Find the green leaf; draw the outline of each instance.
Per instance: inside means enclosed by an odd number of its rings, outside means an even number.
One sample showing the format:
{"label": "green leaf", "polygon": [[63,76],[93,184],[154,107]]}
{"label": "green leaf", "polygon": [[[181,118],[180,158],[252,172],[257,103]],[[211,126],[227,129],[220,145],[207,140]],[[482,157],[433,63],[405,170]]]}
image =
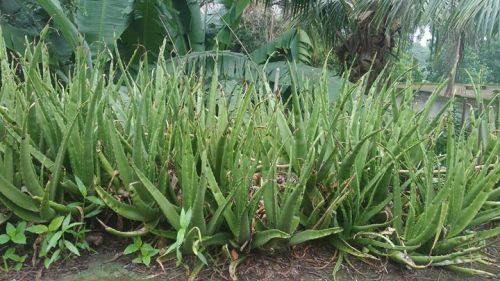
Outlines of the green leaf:
{"label": "green leaf", "polygon": [[155,200],[170,224],[176,229],[180,229],[180,217],[176,209],[174,204],[170,203],[166,197],[162,194],[136,166],[132,162],[132,166],[134,170],[146,189],[149,193]]}
{"label": "green leaf", "polygon": [[131,244],[125,249],[124,254],[126,255],[135,252],[139,250],[143,244],[142,239],[139,237],[134,237],[133,239],[133,243]]}
{"label": "green leaf", "polygon": [[290,247],[291,246],[296,245],[301,243],[309,241],[326,237],[333,234],[338,233],[342,231],[342,228],[338,227],[332,227],[334,228],[330,228],[321,230],[305,230],[300,232],[293,235],[289,242]]}
{"label": "green leaf", "polygon": [[26,259],[26,255],[22,256],[16,255],[18,254],[14,254],[10,256],[10,258],[11,260],[16,262],[17,263],[22,265],[22,264],[25,260]]}
{"label": "green leaf", "polygon": [[100,199],[94,196],[90,196],[86,197],[86,201],[87,200],[90,202],[99,206],[105,206],[104,202]]}
{"label": "green leaf", "polygon": [[44,190],[39,182],[34,169],[31,157],[29,150],[29,146],[30,138],[27,134],[23,139],[21,143],[20,150],[20,171],[24,182],[27,188],[32,195],[43,196]]}
{"label": "green leaf", "polygon": [[13,226],[10,222],[9,223],[8,222],[6,226],[6,230],[7,236],[8,234],[11,238],[16,235],[16,229],[14,225]]}
{"label": "green leaf", "polygon": [[[165,6],[165,1],[135,1],[134,12],[134,18],[122,35],[120,40],[129,46],[134,46],[139,45],[144,46],[144,50],[156,54],[159,52],[166,35],[168,34],[175,38],[175,34],[169,32],[170,23],[163,20],[171,17],[170,10],[169,8]],[[176,41],[173,37],[171,41]]]}
{"label": "green leaf", "polygon": [[37,212],[38,210],[37,206],[31,197],[24,193],[7,180],[1,173],[0,175],[0,195],[4,196],[13,203],[19,207],[23,209],[28,211]]}
{"label": "green leaf", "polygon": [[142,221],[146,221],[146,219],[142,213],[134,206],[127,204],[121,202],[116,199],[110,194],[98,186],[95,186],[95,190],[96,190],[98,194],[108,207],[121,216],[122,216],[131,220]]}
{"label": "green leaf", "polygon": [[146,256],[142,256],[142,263],[143,263],[147,266],[149,266],[151,261],[151,256],[149,255],[144,255]]}
{"label": "green leaf", "polygon": [[59,185],[59,181],[62,175],[63,162],[65,157],[72,131],[81,112],[79,109],[68,125],[65,129],[64,136],[58,149],[54,166],[54,172],[52,176],[51,180],[45,190],[40,209],[40,213],[43,218],[50,219],[54,217],[54,211],[50,206],[50,202],[55,196],[58,190]]}
{"label": "green leaf", "polygon": [[0,237],[0,245],[6,244],[6,243],[10,241],[10,237],[6,234],[1,234]]}
{"label": "green leaf", "polygon": [[47,257],[44,261],[44,264],[47,269],[48,269],[51,264],[59,259],[60,257],[61,250],[59,249],[57,249],[52,255],[49,260]]}
{"label": "green leaf", "polygon": [[26,231],[37,234],[40,234],[48,232],[48,227],[44,225],[32,225],[26,229]]}
{"label": "green leaf", "polygon": [[218,14],[224,13],[220,19],[214,15],[208,14],[209,18],[214,18],[216,19],[209,22],[209,28],[211,24],[217,28],[220,24],[221,25],[220,29],[216,37],[216,41],[217,41],[221,49],[229,47],[233,41],[235,36],[234,32],[239,26],[240,21],[243,14],[250,2],[250,0],[242,0],[240,1],[221,1],[224,5],[224,9],[220,9],[213,13]]}
{"label": "green leaf", "polygon": [[76,29],[64,12],[62,8],[61,4],[59,0],[37,0],[38,4],[48,13],[50,17],[53,17],[56,24],[60,30],[64,35],[69,42],[72,43],[72,46],[75,47],[80,43],[78,31]]}
{"label": "green leaf", "polygon": [[19,222],[16,228],[16,232],[19,233],[24,233],[26,229],[27,223],[26,221],[22,221],[20,222]]}
{"label": "green leaf", "polygon": [[49,240],[47,248],[47,252],[48,251],[53,248],[53,247],[57,245],[57,244],[61,238],[63,233],[62,231],[57,231],[59,232],[54,233]]}
{"label": "green leaf", "polygon": [[26,237],[24,233],[23,232],[19,232],[15,234],[14,237],[11,237],[11,241],[17,244],[26,244]]}
{"label": "green leaf", "polygon": [[301,29],[294,28],[286,32],[269,42],[267,42],[250,54],[251,58],[258,64],[262,64],[266,62],[268,58],[277,53],[285,56],[287,60],[309,64],[312,51],[312,44],[309,37],[305,31]]}
{"label": "green leaf", "polygon": [[38,34],[32,30],[25,28],[16,27],[6,23],[2,22],[1,24],[3,38],[5,42],[6,47],[10,49],[14,50],[23,55],[26,49],[26,44],[25,37],[30,42],[32,42]]}
{"label": "green leaf", "polygon": [[100,208],[96,208],[98,209],[95,209],[85,214],[85,218],[90,218],[94,217],[103,211],[104,210]]}
{"label": "green leaf", "polygon": [[192,210],[190,209],[186,212],[185,213],[183,208],[181,211],[180,220],[180,224],[181,228],[187,228],[191,222],[192,212]]}
{"label": "green leaf", "polygon": [[74,244],[69,241],[65,240],[64,239],[64,244],[68,250],[69,250],[74,254],[78,256],[80,256],[80,252],[79,251]]}
{"label": "green leaf", "polygon": [[[27,221],[39,223],[46,222],[46,221],[39,216],[38,211],[35,212],[27,210],[14,203],[5,197],[1,194],[0,195],[0,203],[2,204],[10,210],[11,210],[13,214],[14,214],[20,218]],[[31,201],[31,196],[30,199]]]}
{"label": "green leaf", "polygon": [[109,135],[109,139],[113,154],[116,160],[116,164],[118,169],[120,178],[127,187],[134,181],[133,172],[129,164],[128,159],[124,151],[124,147],[120,140],[119,133],[113,122],[111,118],[108,118],[106,124],[106,129]]}
{"label": "green leaf", "polygon": [[227,51],[207,51],[203,52],[193,52],[187,55],[173,58],[167,62],[167,68],[170,72],[179,71],[179,66],[182,66],[181,70],[183,70],[186,75],[190,75],[193,71],[197,72],[202,69],[206,77],[213,75],[213,72],[217,72],[218,76],[222,79],[227,80],[255,82],[264,76],[263,72],[261,68],[254,63],[246,56],[244,54]]}
{"label": "green leaf", "polygon": [[141,253],[143,256],[147,255],[152,256],[156,255],[159,251],[159,250],[154,248],[148,243],[144,243],[141,247]]}
{"label": "green leaf", "polygon": [[[301,63],[296,63],[292,69],[286,62],[280,61],[276,62],[271,62],[265,65],[266,78],[271,82],[278,82],[280,86],[290,86],[292,83],[291,78],[292,72],[296,72],[296,76],[298,84],[297,86],[299,90],[307,91],[312,89],[305,87],[306,85],[317,86],[316,83],[306,83],[309,81],[321,81],[323,73],[325,75],[329,101],[333,102],[337,100],[342,93],[343,95],[342,88],[344,84],[349,82],[341,77],[336,75],[336,73],[329,71],[325,71],[321,68],[314,67]],[[277,69],[279,69],[279,80],[275,81]]]}
{"label": "green leaf", "polygon": [[107,44],[111,44],[117,39],[118,39],[127,26],[133,10],[134,0],[79,0],[75,20],[80,32],[84,33],[86,39],[89,44],[99,41]]}
{"label": "green leaf", "polygon": [[87,189],[83,183],[80,179],[79,177],[75,176],[75,181],[78,188],[78,189],[84,198],[86,198],[87,194]]}
{"label": "green leaf", "polygon": [[54,218],[51,222],[48,227],[48,231],[51,232],[53,232],[59,229],[65,217],[64,216],[61,216]]}
{"label": "green leaf", "polygon": [[255,233],[254,237],[252,241],[252,248],[259,248],[263,246],[271,240],[274,239],[286,239],[291,238],[289,234],[277,229],[269,229],[271,230],[267,230]]}
{"label": "green leaf", "polygon": [[139,246],[135,244],[131,244],[129,245],[128,245],[124,251],[124,255],[127,255],[135,252],[139,250],[140,248],[140,244]]}
{"label": "green leaf", "polygon": [[14,255],[15,255],[15,248],[13,247],[9,247],[3,255],[5,257],[9,259]]}
{"label": "green leaf", "polygon": [[63,232],[70,228],[71,227],[70,225],[71,215],[67,215],[63,221],[62,226],[62,230]]}
{"label": "green leaf", "polygon": [[205,34],[202,20],[201,15],[201,10],[198,1],[171,1],[173,6],[179,13],[175,18],[178,26],[179,26],[179,32],[183,39],[187,41],[189,45],[188,50],[190,49],[195,52],[201,51],[205,51]]}
{"label": "green leaf", "polygon": [[21,260],[23,260],[18,262],[17,262],[14,268],[17,271],[21,270],[21,269],[23,265],[24,259],[25,261],[26,256],[23,256]]}

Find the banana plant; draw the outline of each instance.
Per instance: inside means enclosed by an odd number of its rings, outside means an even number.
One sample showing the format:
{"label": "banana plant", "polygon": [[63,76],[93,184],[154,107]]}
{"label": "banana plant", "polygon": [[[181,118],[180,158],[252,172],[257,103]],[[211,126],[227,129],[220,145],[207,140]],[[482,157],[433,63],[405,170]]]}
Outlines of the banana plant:
{"label": "banana plant", "polygon": [[[227,50],[235,39],[235,32],[238,28],[241,17],[246,8],[250,5],[252,1],[220,1],[222,5],[218,8],[208,7],[208,3],[201,6],[200,1],[142,0],[129,0],[125,1],[113,0],[100,1],[90,0],[79,1],[77,5],[71,7],[68,12],[64,12],[60,0],[36,0],[52,20],[75,54],[81,46],[85,51],[88,67],[92,69],[92,61],[103,47],[112,48],[116,43],[122,57],[133,62],[136,68],[139,63],[137,51],[141,54],[147,54],[155,61],[159,55],[172,55],[180,58],[186,63],[193,60],[189,58],[182,59],[183,56],[196,57],[204,57],[214,50]],[[293,28],[249,54],[242,55],[246,60],[235,60],[233,77],[223,77],[230,81],[248,81],[247,64],[264,64],[270,59],[281,61],[292,61],[305,64],[309,64],[312,45],[306,32],[298,28]],[[25,35],[31,41],[38,38],[37,29],[22,33],[15,32],[19,28],[8,23],[1,23],[5,30],[4,37],[10,48],[23,55],[25,48]],[[55,33],[46,38],[51,47],[52,62],[69,61],[68,52],[64,52],[64,57],[56,58],[64,43]],[[209,23],[207,13],[212,13],[212,17],[218,24]],[[282,77],[286,78],[288,72],[283,72]],[[7,0],[14,3],[18,0]],[[43,18],[37,21],[43,22]],[[257,72],[252,75],[258,76]]]}

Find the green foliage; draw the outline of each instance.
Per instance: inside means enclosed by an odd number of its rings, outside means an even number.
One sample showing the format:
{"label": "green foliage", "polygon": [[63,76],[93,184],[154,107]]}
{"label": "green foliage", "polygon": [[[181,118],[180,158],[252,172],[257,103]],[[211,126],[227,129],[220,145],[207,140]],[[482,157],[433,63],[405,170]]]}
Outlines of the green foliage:
{"label": "green foliage", "polygon": [[[26,238],[25,234],[26,228],[26,222],[22,221],[15,226],[9,222],[6,225],[5,234],[0,234],[0,247],[5,244],[10,243],[17,245],[22,245],[26,244]],[[2,257],[4,265],[2,269],[7,272],[9,271],[9,261],[14,262],[14,268],[17,272],[21,269],[27,255],[21,256],[16,253],[16,247],[10,245],[6,250],[2,249]]]}
{"label": "green foliage", "polygon": [[[249,6],[251,1],[224,1],[222,8],[216,9],[209,15],[202,15],[202,8],[206,13],[208,2],[202,5],[196,1],[155,1],[120,1],[108,0],[104,1],[86,0],[80,1],[75,5],[67,4],[71,7],[65,13],[60,0],[36,0],[44,10],[39,17],[22,22],[11,21],[0,22],[4,30],[4,37],[8,47],[23,55],[26,48],[24,39],[26,35],[31,43],[42,29],[40,25],[47,22],[50,17],[76,55],[79,47],[83,46],[88,65],[91,67],[91,60],[103,46],[111,47],[115,44],[120,49],[121,55],[133,60],[138,46],[144,46],[138,52],[148,52],[154,57],[170,53],[180,56],[195,52],[202,52],[214,49],[228,49],[235,43],[235,33],[239,26],[243,12]],[[270,44],[262,44],[263,50],[259,52],[257,59],[262,63],[275,51],[286,53],[289,49],[291,58],[300,61],[308,61],[308,38],[304,31],[299,30],[283,34],[281,38]],[[31,2],[26,6],[16,0],[8,0],[0,9],[11,16],[23,8],[30,10],[41,10]],[[60,47],[65,44],[58,37],[50,36],[46,40],[56,47]],[[64,57],[58,57],[59,49],[51,48],[51,56],[55,61],[68,59],[66,51]],[[159,50],[164,41],[168,42],[163,50]]]}
{"label": "green foliage", "polygon": [[[406,73],[401,80],[403,81],[426,82],[439,83],[447,78],[450,68],[450,59],[451,51],[447,50],[453,46],[444,47],[444,50],[438,54],[431,56],[429,47],[422,46],[418,43],[414,43],[411,48],[402,51],[401,55],[397,58],[397,62],[393,66],[393,72],[400,74]],[[487,84],[499,84],[500,71],[498,57],[500,56],[499,49],[499,45],[496,41],[488,44],[481,42],[477,46],[465,47],[462,56],[458,69],[456,81],[457,83],[482,85]]]}
{"label": "green foliage", "polygon": [[154,248],[148,243],[144,243],[140,237],[134,237],[133,239],[133,243],[126,247],[124,251],[124,255],[127,255],[138,252],[140,254],[132,261],[135,263],[141,263],[147,266],[149,266],[152,258],[158,254],[159,250]]}
{"label": "green foliage", "polygon": [[[126,64],[118,56],[110,58],[108,53],[98,53],[93,73],[87,72],[84,53],[79,53],[74,70],[65,84],[57,83],[49,71],[49,61],[43,43],[28,48],[26,57],[22,58],[24,80],[19,80],[6,60],[6,50],[0,47],[1,70],[0,111],[5,137],[0,144],[0,202],[18,217],[35,225],[25,229],[43,236],[41,255],[47,267],[65,252],[77,255],[86,247],[82,222],[71,222],[72,215],[82,215],[89,220],[103,208],[129,221],[127,229],[114,229],[117,225],[106,225],[104,229],[112,234],[135,238],[125,253],[139,253],[135,261],[147,264],[162,250],[167,255],[175,251],[179,264],[184,255],[197,255],[196,273],[207,260],[206,255],[223,247],[237,251],[243,256],[254,250],[273,253],[311,240],[322,239],[335,246],[343,256],[352,255],[368,259],[381,255],[415,268],[430,266],[459,266],[469,261],[490,262],[482,251],[486,240],[499,234],[499,228],[490,223],[499,217],[498,157],[500,150],[496,117],[489,111],[479,112],[470,122],[470,134],[456,133],[449,103],[433,118],[428,115],[439,93],[433,93],[422,112],[413,109],[414,93],[381,79],[368,88],[366,79],[354,85],[343,82],[336,87],[331,100],[327,71],[317,74],[318,82],[302,78],[300,65],[291,63],[281,67],[289,73],[290,98],[282,102],[268,87],[263,69],[253,68],[263,78],[242,83],[228,91],[219,75],[227,69],[219,65],[230,62],[222,55],[199,68],[184,69],[160,55],[152,69],[146,60],[141,62],[133,75],[129,75]],[[164,249],[156,249],[142,240],[145,235],[153,235],[170,242]],[[447,130],[446,153],[438,156],[436,145],[443,131]],[[204,62],[197,53],[183,58]],[[488,108],[494,104],[485,104],[478,98],[481,108]]]}
{"label": "green foliage", "polygon": [[420,82],[424,81],[429,78],[429,73],[430,69],[429,66],[430,54],[428,48],[422,46],[418,43],[414,43],[412,47],[408,50],[402,52],[402,54],[398,57],[391,70],[394,75],[401,76],[401,82]]}
{"label": "green foliage", "polygon": [[206,265],[207,263],[205,256],[202,253],[199,248],[202,241],[202,237],[201,232],[199,228],[195,227],[191,229],[189,227],[191,223],[192,217],[192,213],[191,209],[186,212],[182,208],[179,220],[180,220],[180,227],[177,233],[176,241],[170,246],[160,258],[164,257],[170,253],[174,250],[176,251],[177,265],[178,267],[182,261],[182,252],[181,254],[183,243],[190,240],[185,236],[193,235],[192,233],[193,231],[196,238],[192,242],[192,251],[198,258],[202,262]]}
{"label": "green foliage", "polygon": [[40,248],[39,257],[44,259],[44,266],[47,268],[53,263],[61,258],[65,254],[70,253],[80,257],[80,250],[91,250],[85,239],[85,230],[82,226],[83,222],[75,222],[71,223],[71,216],[67,215],[66,217],[60,216],[53,219],[48,226],[40,224],[33,225],[27,228],[27,231],[37,235],[42,238],[41,246]]}
{"label": "green foliage", "polygon": [[11,261],[15,263],[14,270],[19,271],[22,267],[27,256],[26,255],[22,256],[20,256],[16,254],[16,250],[14,247],[10,247],[3,253],[2,257],[4,264],[3,271],[7,272],[9,271],[9,267],[8,262]]}
{"label": "green foliage", "polygon": [[237,40],[235,40],[230,48],[232,51],[241,52],[247,51],[250,53],[262,45],[262,42],[266,42],[271,40],[278,36],[290,28],[289,20],[270,9],[266,9],[264,5],[257,3],[254,4],[250,4],[249,6],[242,15],[241,21],[239,26],[240,27],[234,30]]}
{"label": "green foliage", "polygon": [[16,226],[15,226],[8,222],[6,225],[5,234],[0,235],[0,244],[4,244],[10,241],[16,244],[26,244],[26,237],[24,231],[25,233],[26,227],[26,222],[21,222]]}
{"label": "green foliage", "polygon": [[[486,45],[484,41],[477,46],[465,47],[457,75],[457,82],[469,84],[473,83],[480,84],[500,84],[500,70],[498,57],[500,57],[500,43],[495,41]],[[447,71],[449,70],[448,57],[444,54],[438,57],[438,59],[428,65],[429,75],[426,79],[433,82],[438,81],[447,75]]]}
{"label": "green foliage", "polygon": [[[80,250],[91,250],[88,244],[85,240],[85,229],[81,227],[82,223],[78,222],[70,223],[71,219],[70,215],[64,217],[62,216],[54,218],[48,225],[36,224],[27,227],[27,222],[21,221],[15,226],[9,222],[6,225],[5,234],[0,234],[0,246],[9,243],[16,245],[26,245],[27,241],[26,232],[32,233],[41,238],[40,250],[38,254],[40,258],[44,258],[44,264],[46,268],[66,254],[69,253],[80,256]],[[22,256],[16,254],[18,247],[11,246],[2,250],[2,256],[4,264],[3,271],[9,271],[9,261],[14,262],[14,269],[17,271],[21,269],[28,255],[26,254]]]}
{"label": "green foliage", "polygon": [[[245,9],[252,5],[250,1],[225,1],[220,8],[208,8],[209,3],[200,4],[196,1],[129,1],[97,1],[91,0],[79,1],[77,5],[61,2],[70,7],[65,13],[60,0],[36,0],[45,12],[31,24],[35,26],[26,31],[23,24],[12,21],[0,21],[6,46],[18,54],[28,56],[26,45],[38,39],[48,43],[48,58],[52,65],[61,66],[56,71],[62,80],[67,80],[71,67],[67,67],[72,54],[78,59],[86,60],[87,68],[86,76],[91,72],[93,64],[110,63],[109,56],[102,62],[97,56],[104,49],[115,47],[121,59],[129,61],[131,74],[135,75],[134,69],[137,69],[141,55],[147,54],[155,63],[158,56],[171,56],[174,65],[180,61],[187,69],[200,68],[206,65],[207,58],[215,56],[215,60],[219,60],[218,50],[228,49],[238,41],[235,36]],[[226,63],[218,62],[222,70],[220,79],[227,81],[228,87],[242,81],[251,82],[262,77],[261,73],[255,71],[248,75],[248,65],[255,69],[256,64],[263,64],[270,60],[303,63],[310,63],[312,45],[307,33],[299,28],[295,28],[274,37],[270,42],[262,43],[250,53],[232,55],[228,52],[224,56]],[[41,23],[47,22],[50,17],[66,41],[61,36],[57,37],[46,27],[40,27]],[[6,7],[0,5],[0,11],[4,10],[14,12],[10,5],[16,6],[15,12],[21,9],[21,5],[15,0],[8,0]],[[30,9],[34,9],[34,3],[30,3]],[[173,71],[170,67],[168,72],[176,72],[175,67]],[[213,69],[210,65],[202,69]]]}
{"label": "green foliage", "polygon": [[283,55],[287,58],[288,61],[293,61],[299,63],[310,63],[310,50],[312,49],[312,45],[306,32],[300,29],[292,29],[285,33],[284,33],[266,44],[253,51],[250,55],[253,60],[257,63],[264,63],[268,58],[272,57],[274,52],[281,50],[286,50]]}

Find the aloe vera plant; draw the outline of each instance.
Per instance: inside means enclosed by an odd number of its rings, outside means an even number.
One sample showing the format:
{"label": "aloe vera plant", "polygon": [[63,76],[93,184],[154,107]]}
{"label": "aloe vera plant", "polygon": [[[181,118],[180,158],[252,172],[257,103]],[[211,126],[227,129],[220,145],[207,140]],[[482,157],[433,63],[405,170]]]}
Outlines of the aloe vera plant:
{"label": "aloe vera plant", "polygon": [[[111,234],[129,237],[151,235],[170,242],[158,259],[175,252],[180,261],[184,253],[198,256],[196,272],[208,261],[207,254],[221,247],[234,249],[244,256],[252,251],[277,252],[314,239],[323,239],[337,248],[343,260],[351,255],[371,259],[383,256],[416,268],[432,265],[484,275],[489,273],[463,268],[464,262],[492,262],[483,252],[489,238],[498,236],[500,230],[490,223],[499,219],[500,146],[494,115],[488,110],[473,116],[467,129],[453,127],[452,100],[434,117],[429,118],[429,111],[438,94],[433,94],[423,111],[416,112],[412,105],[414,94],[411,90],[400,91],[394,84],[379,80],[369,90],[364,83],[341,85],[336,103],[331,103],[325,77],[318,83],[299,85],[298,71],[290,64],[292,94],[289,100],[278,99],[266,83],[265,76],[227,91],[220,77],[219,59],[214,60],[213,70],[175,68],[171,61],[160,56],[153,69],[145,59],[132,74],[127,69],[128,63],[107,53],[100,53],[90,74],[82,50],[66,82],[57,81],[50,71],[46,47],[41,43],[28,48],[22,60],[23,80],[19,79],[6,58],[5,47],[0,39],[1,81],[0,98],[0,203],[17,217],[30,222],[42,223],[51,221],[54,217],[83,214],[90,221],[96,216]],[[436,145],[446,130],[446,153],[440,153]],[[106,220],[110,214],[121,217],[124,227]]]}

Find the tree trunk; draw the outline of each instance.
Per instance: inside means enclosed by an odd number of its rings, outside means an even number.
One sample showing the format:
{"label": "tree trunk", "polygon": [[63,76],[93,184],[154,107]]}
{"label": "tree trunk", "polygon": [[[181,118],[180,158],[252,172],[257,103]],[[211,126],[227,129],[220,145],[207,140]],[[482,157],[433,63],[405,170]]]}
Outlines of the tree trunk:
{"label": "tree trunk", "polygon": [[383,24],[375,30],[371,27],[371,23],[375,15],[375,11],[369,11],[359,16],[357,20],[357,28],[354,33],[350,34],[346,41],[334,50],[341,64],[341,73],[350,68],[350,73],[349,80],[354,83],[371,70],[371,72],[368,78],[368,85],[372,85],[379,73],[381,73],[387,62],[384,57],[386,52],[390,51],[394,47],[394,43],[392,36],[396,31],[387,29]]}
{"label": "tree trunk", "polygon": [[450,70],[448,78],[448,83],[444,95],[448,97],[452,96],[455,84],[457,73],[458,68],[462,55],[463,48],[462,47],[462,34],[460,34],[457,39],[456,44],[453,49],[453,54],[451,62],[452,67]]}

